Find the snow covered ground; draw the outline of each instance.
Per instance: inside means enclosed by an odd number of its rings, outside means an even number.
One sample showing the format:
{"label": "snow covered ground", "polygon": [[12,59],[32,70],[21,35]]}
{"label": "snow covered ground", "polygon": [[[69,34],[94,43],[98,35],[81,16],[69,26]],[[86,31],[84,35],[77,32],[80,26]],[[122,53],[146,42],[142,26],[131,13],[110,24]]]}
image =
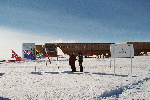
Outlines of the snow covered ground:
{"label": "snow covered ground", "polygon": [[[116,75],[114,77],[114,66],[113,59],[105,58],[106,59],[90,58],[84,58],[83,67],[84,65],[84,72],[69,72],[72,70],[68,64],[68,60],[64,58],[60,58],[59,62],[53,58],[51,65],[48,62],[46,67],[46,62],[42,61],[38,62],[30,62],[32,61],[24,62],[8,63],[0,64],[0,100],[66,100],[70,99],[75,100],[89,100],[112,99],[126,100],[137,99],[150,99],[150,56],[140,56],[132,58],[133,62],[132,78],[131,75],[131,58],[116,58],[116,67],[115,71]],[[78,60],[76,62],[77,71],[79,71]],[[36,71],[34,70],[36,66]]]}

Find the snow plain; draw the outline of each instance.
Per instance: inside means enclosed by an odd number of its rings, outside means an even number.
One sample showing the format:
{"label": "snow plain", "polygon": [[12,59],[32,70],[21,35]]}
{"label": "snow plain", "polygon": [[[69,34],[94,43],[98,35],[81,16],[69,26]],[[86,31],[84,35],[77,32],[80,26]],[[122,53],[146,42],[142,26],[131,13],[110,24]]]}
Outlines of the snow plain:
{"label": "snow plain", "polygon": [[[32,61],[22,62],[8,63],[0,64],[0,100],[102,100],[106,100],[104,99],[111,100],[117,99],[121,100],[142,99],[146,99],[146,100],[150,99],[150,56],[136,56],[132,59],[133,63],[132,76],[131,78],[131,58],[116,58],[116,62],[115,77],[114,74],[114,64],[113,59],[109,58],[84,58],[83,67],[84,65],[84,72],[70,72],[72,70],[68,64],[68,60],[65,58],[59,58],[59,62],[54,58],[51,59],[52,63],[51,64],[48,62],[46,67],[46,63],[44,60],[38,61]],[[77,71],[79,71],[78,61],[76,61],[76,65]],[[36,71],[34,70],[36,66]]]}

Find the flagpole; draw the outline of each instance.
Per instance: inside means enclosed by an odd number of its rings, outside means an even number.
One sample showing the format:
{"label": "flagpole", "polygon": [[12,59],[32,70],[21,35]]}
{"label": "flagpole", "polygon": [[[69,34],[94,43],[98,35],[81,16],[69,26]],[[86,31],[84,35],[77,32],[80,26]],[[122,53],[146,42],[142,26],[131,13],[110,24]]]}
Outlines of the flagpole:
{"label": "flagpole", "polygon": [[132,58],[131,51],[131,47],[130,45],[130,50],[131,62],[131,78],[132,76]]}
{"label": "flagpole", "polygon": [[114,59],[114,77],[115,75],[115,57]]}

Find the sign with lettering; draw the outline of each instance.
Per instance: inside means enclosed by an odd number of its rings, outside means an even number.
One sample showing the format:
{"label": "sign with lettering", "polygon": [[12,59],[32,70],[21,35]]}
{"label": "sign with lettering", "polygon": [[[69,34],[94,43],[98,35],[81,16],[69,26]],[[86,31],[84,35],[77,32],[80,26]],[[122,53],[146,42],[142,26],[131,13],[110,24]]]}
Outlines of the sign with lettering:
{"label": "sign with lettering", "polygon": [[134,51],[133,44],[111,44],[110,47],[111,57],[113,58],[126,57],[134,57]]}

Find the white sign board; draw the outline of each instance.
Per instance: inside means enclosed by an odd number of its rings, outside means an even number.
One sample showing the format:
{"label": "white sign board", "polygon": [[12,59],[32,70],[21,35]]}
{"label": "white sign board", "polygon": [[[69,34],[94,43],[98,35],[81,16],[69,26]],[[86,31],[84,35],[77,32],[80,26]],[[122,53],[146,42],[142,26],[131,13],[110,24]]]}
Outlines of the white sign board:
{"label": "white sign board", "polygon": [[134,57],[134,51],[133,44],[111,44],[110,47],[111,57],[113,58],[126,57]]}

